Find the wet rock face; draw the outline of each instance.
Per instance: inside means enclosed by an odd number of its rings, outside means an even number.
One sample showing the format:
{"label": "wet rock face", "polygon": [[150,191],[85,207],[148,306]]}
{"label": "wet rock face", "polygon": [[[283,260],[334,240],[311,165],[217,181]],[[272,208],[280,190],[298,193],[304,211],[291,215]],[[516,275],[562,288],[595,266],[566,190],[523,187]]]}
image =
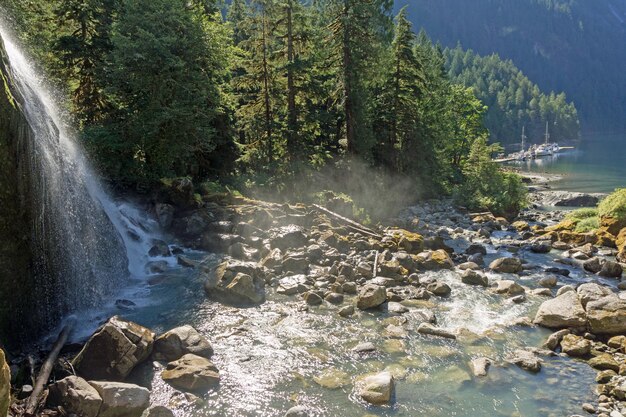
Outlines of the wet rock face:
{"label": "wet rock face", "polygon": [[0,349],[0,416],[5,416],[7,415],[10,399],[11,376],[9,367],[6,361],[4,350]]}
{"label": "wet rock face", "polygon": [[92,336],[73,362],[74,368],[79,375],[89,380],[102,380],[123,381],[137,365],[149,357],[152,352],[154,339],[154,334],[148,329],[115,316],[110,319],[101,329]]}

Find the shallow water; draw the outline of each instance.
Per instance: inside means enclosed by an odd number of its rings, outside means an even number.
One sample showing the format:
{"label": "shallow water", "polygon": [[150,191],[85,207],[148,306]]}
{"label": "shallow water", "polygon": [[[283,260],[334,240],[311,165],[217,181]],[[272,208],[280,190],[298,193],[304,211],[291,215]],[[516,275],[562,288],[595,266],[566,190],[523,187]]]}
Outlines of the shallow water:
{"label": "shallow water", "polygon": [[[405,303],[410,311],[401,318],[385,312],[359,312],[350,319],[339,318],[336,307],[328,305],[307,309],[302,301],[270,292],[267,303],[256,308],[240,309],[225,306],[210,300],[204,294],[203,283],[194,270],[178,267],[171,257],[169,268],[160,284],[152,286],[140,282],[122,295],[138,303],[136,311],[122,312],[124,317],[149,327],[158,333],[183,324],[191,324],[210,339],[215,349],[214,361],[221,373],[221,386],[197,402],[178,393],[160,379],[159,370],[154,371],[149,362],[133,377],[136,382],[150,383],[153,394],[153,402],[174,407],[177,416],[282,416],[291,407],[298,404],[307,406],[315,416],[474,416],[564,416],[580,413],[580,404],[596,400],[593,393],[595,372],[585,363],[562,357],[545,358],[541,373],[534,375],[503,362],[508,354],[518,348],[541,345],[550,332],[543,329],[510,326],[515,317],[532,316],[544,298],[529,296],[527,302],[517,305],[484,289],[463,285],[455,272],[431,273],[452,287],[451,298]],[[389,369],[396,377],[396,401],[392,407],[368,407],[354,392],[354,382],[362,375]],[[457,342],[420,335],[416,332],[419,310],[433,310],[441,327],[455,331],[464,329]],[[481,379],[472,378],[469,363],[472,358],[485,356],[495,360],[487,378]],[[373,342],[378,352],[371,355],[358,355],[351,350],[361,342]],[[522,257],[532,264],[551,264],[551,258],[523,252]],[[512,278],[532,288],[542,273],[536,275]],[[98,319],[106,319],[112,310],[93,317],[91,323],[85,323],[84,332],[92,330]],[[570,278],[562,278],[561,284],[587,280],[579,271]],[[487,260],[504,255],[492,248]],[[187,254],[201,260],[207,255],[195,252]],[[217,257],[209,257],[206,263],[217,262]],[[498,238],[509,238],[505,232]]]}
{"label": "shallow water", "polygon": [[620,187],[626,187],[626,134],[616,134],[614,135],[600,135],[584,137],[577,149],[565,151],[552,157],[542,158],[530,161],[511,164],[518,167],[525,172],[557,174],[563,177],[550,185],[555,189],[569,191],[593,193],[609,193]]}

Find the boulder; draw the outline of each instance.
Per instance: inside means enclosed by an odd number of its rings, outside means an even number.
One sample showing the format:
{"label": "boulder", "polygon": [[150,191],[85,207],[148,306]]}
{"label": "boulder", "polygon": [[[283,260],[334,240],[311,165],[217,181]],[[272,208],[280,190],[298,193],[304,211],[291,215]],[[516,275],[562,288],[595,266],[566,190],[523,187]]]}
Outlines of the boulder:
{"label": "boulder", "polygon": [[587,315],[589,322],[590,329],[594,334],[609,335],[617,335],[626,333],[626,301],[621,299],[614,295],[610,295],[595,301],[590,301],[586,306]]}
{"label": "boulder", "polygon": [[610,288],[594,283],[584,283],[577,288],[578,296],[583,307],[586,307],[588,303],[592,301],[596,301],[605,297],[613,294]]}
{"label": "boulder", "polygon": [[222,263],[212,270],[208,271],[203,271],[206,279],[204,288],[207,294],[221,302],[229,304],[240,305],[257,305],[265,302],[265,276],[261,267],[255,263],[249,262],[242,262],[234,260],[229,260]]}
{"label": "boulder", "polygon": [[400,249],[403,249],[410,253],[417,253],[421,251],[424,247],[424,239],[420,234],[407,231],[403,229],[395,229],[388,232],[397,244]]}
{"label": "boulder", "polygon": [[10,401],[11,378],[10,369],[6,361],[4,350],[0,349],[0,416],[6,416],[8,412]]}
{"label": "boulder", "polygon": [[561,341],[561,346],[562,352],[567,354],[573,357],[583,357],[589,355],[591,350],[591,342],[583,337],[572,334],[564,335]]}
{"label": "boulder", "polygon": [[545,301],[541,304],[534,320],[535,324],[545,327],[558,329],[565,328],[573,328],[580,329],[585,328],[587,321],[585,311],[575,291],[569,291],[560,295],[553,299]]}
{"label": "boulder", "polygon": [[537,241],[539,242],[535,242],[530,246],[530,250],[534,253],[542,254],[546,254],[549,253],[552,249],[552,245],[550,241]]}
{"label": "boulder", "polygon": [[427,290],[433,294],[437,296],[444,297],[446,297],[451,294],[451,290],[450,286],[445,283],[438,281],[436,281],[431,283],[427,286]]}
{"label": "boulder", "polygon": [[599,276],[610,278],[621,278],[623,271],[623,267],[619,263],[607,260],[602,264],[601,270],[598,273]]}
{"label": "boulder", "polygon": [[487,250],[485,246],[481,244],[476,243],[472,243],[464,252],[468,255],[472,255],[479,254],[483,256],[487,256]]}
{"label": "boulder", "polygon": [[385,287],[371,284],[368,284],[361,288],[358,294],[357,305],[358,309],[364,310],[378,307],[386,301],[387,297]]}
{"label": "boulder", "polygon": [[541,369],[541,362],[539,358],[533,353],[525,350],[516,350],[507,360],[507,362],[514,364],[518,366],[523,369],[533,373],[538,373]]}
{"label": "boulder", "polygon": [[626,218],[617,218],[605,215],[601,217],[600,222],[600,228],[615,236],[619,235],[622,229],[626,228]]}
{"label": "boulder", "polygon": [[470,366],[475,377],[483,377],[487,376],[489,367],[491,366],[492,362],[489,358],[476,358],[471,361]]}
{"label": "boulder", "polygon": [[47,401],[48,406],[52,407],[61,406],[68,412],[85,417],[97,417],[103,401],[101,396],[95,388],[82,378],[75,376],[70,376],[56,382],[49,387],[49,393]]}
{"label": "boulder", "polygon": [[395,382],[391,372],[382,372],[378,374],[365,377],[359,384],[358,392],[362,399],[367,402],[374,405],[385,405],[391,403],[395,389]]}
{"label": "boulder", "polygon": [[612,355],[607,353],[603,353],[593,358],[588,361],[589,366],[593,367],[594,369],[601,370],[610,370],[618,372],[620,367],[619,363],[614,359]]}
{"label": "boulder", "polygon": [[209,341],[196,330],[192,326],[186,325],[171,330],[157,337],[154,343],[153,356],[155,360],[171,362],[180,358],[184,355],[189,353],[197,355],[202,357],[209,358],[213,355],[213,349]]}
{"label": "boulder", "polygon": [[114,316],[90,338],[83,348],[73,361],[72,364],[77,374],[88,380],[104,380],[123,381],[137,365],[149,357],[152,352],[154,340],[154,335],[150,330],[135,323]]}
{"label": "boulder", "polygon": [[178,360],[168,364],[166,368],[161,375],[162,379],[174,387],[183,391],[198,392],[203,392],[218,384],[220,380],[219,371],[212,362],[205,358],[191,354],[186,354]]}
{"label": "boulder", "polygon": [[500,258],[493,261],[488,267],[495,272],[500,273],[520,273],[523,269],[521,259],[510,257]]}
{"label": "boulder", "polygon": [[278,248],[284,251],[288,249],[295,249],[307,246],[308,240],[303,227],[296,225],[289,225],[287,226],[281,227],[270,231],[270,244],[272,248]]}
{"label": "boulder", "polygon": [[497,286],[494,291],[498,294],[509,296],[514,296],[521,295],[525,293],[525,289],[520,285],[514,281],[510,280],[500,280],[496,282]]}
{"label": "boulder", "polygon": [[571,333],[569,329],[562,329],[550,335],[546,341],[543,345],[544,348],[547,349],[554,351],[560,344],[564,336],[569,334]]}
{"label": "boulder", "polygon": [[102,399],[102,405],[99,412],[98,417],[140,417],[149,406],[150,392],[148,389],[132,384],[104,381],[90,381],[89,383],[98,393]]}
{"label": "boulder", "polygon": [[173,411],[166,407],[165,406],[155,405],[156,406],[152,406],[143,412],[142,417],[175,417]]}
{"label": "boulder", "polygon": [[444,250],[438,250],[434,251],[429,251],[420,253],[416,257],[417,264],[420,269],[429,270],[433,271],[445,269],[449,270],[454,269],[454,263],[447,252]]}
{"label": "boulder", "polygon": [[484,275],[480,273],[470,269],[468,269],[462,274],[461,278],[462,282],[468,285],[480,286],[487,287],[489,286],[489,282],[488,278]]}
{"label": "boulder", "polygon": [[558,283],[558,279],[555,275],[552,275],[541,278],[538,282],[538,285],[543,288],[555,288]]}
{"label": "boulder", "polygon": [[599,200],[598,196],[594,195],[586,194],[580,194],[572,193],[572,196],[564,196],[563,198],[559,198],[554,204],[555,206],[560,207],[581,207],[579,208],[588,207],[594,207],[598,205]]}

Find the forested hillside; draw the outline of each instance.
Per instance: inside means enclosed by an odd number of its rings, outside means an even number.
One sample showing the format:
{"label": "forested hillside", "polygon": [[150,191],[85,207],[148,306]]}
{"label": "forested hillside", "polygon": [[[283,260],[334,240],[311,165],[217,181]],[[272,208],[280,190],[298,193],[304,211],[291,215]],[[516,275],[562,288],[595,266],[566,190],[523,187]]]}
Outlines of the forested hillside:
{"label": "forested hillside", "polygon": [[546,123],[549,124],[551,138],[555,141],[565,141],[578,139],[580,127],[576,107],[569,101],[564,93],[544,93],[509,60],[505,61],[495,54],[485,57],[478,56],[471,50],[466,51],[459,47],[445,50],[446,64],[452,81],[472,87],[476,95],[488,108],[485,117],[485,125],[489,129],[492,141],[504,144],[516,143],[520,141],[522,128],[526,128],[526,135],[529,139],[529,143],[543,143]]}
{"label": "forested hillside", "polygon": [[[165,178],[189,176],[199,183],[207,180],[228,183],[242,190],[257,186],[309,195],[326,187],[352,194],[375,190],[374,184],[389,193],[390,185],[407,184],[404,190],[393,193],[395,199],[454,192],[468,207],[488,206],[498,213],[514,212],[524,203],[519,177],[501,172],[490,163],[490,155],[498,149],[485,143],[489,135],[483,124],[485,108],[470,88],[452,83],[446,74],[444,54],[425,35],[417,36],[403,11],[393,16],[393,1],[326,0],[312,3],[293,0],[233,0],[223,15],[220,0],[55,0],[44,2],[0,1],[11,12],[13,27],[58,87],[72,99],[66,106],[78,126],[82,139],[104,176],[118,189],[149,190]],[[330,180],[326,167],[341,173]],[[366,204],[381,199],[364,197]]]}
{"label": "forested hillside", "polygon": [[584,130],[591,131],[624,130],[626,122],[623,116],[626,112],[626,78],[623,74],[626,63],[626,0],[474,0],[404,0],[397,2],[397,8],[408,3],[410,18],[417,27],[423,27],[433,39],[448,47],[455,47],[459,40],[464,48],[471,49],[484,56],[496,52],[504,59],[510,59],[534,82],[544,91],[564,91],[574,102],[579,111]]}

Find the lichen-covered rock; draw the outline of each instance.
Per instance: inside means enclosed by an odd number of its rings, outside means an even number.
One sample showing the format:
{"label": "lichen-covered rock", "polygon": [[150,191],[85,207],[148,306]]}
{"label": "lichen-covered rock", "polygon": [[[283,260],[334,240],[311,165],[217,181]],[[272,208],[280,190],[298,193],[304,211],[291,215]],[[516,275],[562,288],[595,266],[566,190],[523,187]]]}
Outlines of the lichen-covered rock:
{"label": "lichen-covered rock", "polygon": [[79,375],[89,380],[104,380],[123,381],[137,365],[149,357],[153,350],[154,335],[150,330],[135,323],[121,319],[120,317],[114,316],[92,336],[77,356],[73,361],[74,368]]}
{"label": "lichen-covered rock", "polygon": [[523,270],[522,263],[520,259],[512,257],[508,257],[504,258],[500,258],[493,261],[488,267],[495,272],[502,273],[518,273]]}
{"label": "lichen-covered rock", "polygon": [[6,361],[4,350],[0,349],[0,415],[3,416],[7,415],[10,399],[11,378],[10,369]]}
{"label": "lichen-covered rock", "polygon": [[589,302],[586,307],[587,315],[589,322],[590,329],[594,334],[611,335],[617,335],[626,333],[626,301],[621,299],[614,295],[611,295],[595,301]]}
{"label": "lichen-covered rock", "polygon": [[399,248],[403,249],[410,253],[419,253],[424,247],[424,239],[420,234],[407,231],[403,229],[395,229],[389,232],[389,233],[397,244]]}
{"label": "lichen-covered rock", "polygon": [[163,380],[178,389],[193,392],[200,392],[205,391],[218,384],[220,380],[219,371],[212,362],[205,358],[191,354],[187,354],[178,360],[168,364],[166,369],[162,372],[161,376]]}
{"label": "lichen-covered rock", "polygon": [[416,256],[416,261],[420,269],[432,271],[440,270],[445,269],[449,270],[454,269],[454,263],[447,252],[444,250],[438,250],[434,251],[429,251],[421,253]]}
{"label": "lichen-covered rock", "polygon": [[190,353],[210,359],[213,354],[213,349],[209,341],[196,330],[192,326],[186,325],[171,330],[157,337],[154,344],[153,357],[155,360],[172,361],[179,359],[184,355]]}
{"label": "lichen-covered rock", "polygon": [[102,399],[102,405],[97,417],[140,417],[144,411],[149,407],[150,393],[149,389],[132,384],[104,381],[90,381],[89,383],[98,393]]}
{"label": "lichen-covered rock", "polygon": [[97,390],[82,378],[75,376],[70,376],[53,384],[49,388],[49,393],[47,401],[49,406],[61,406],[68,412],[84,417],[94,417],[98,416],[103,400]]}
{"label": "lichen-covered rock", "polygon": [[535,324],[545,327],[558,329],[565,328],[571,328],[580,329],[585,328],[587,321],[585,311],[575,291],[568,291],[556,297],[541,304],[534,320]]}
{"label": "lichen-covered rock", "polygon": [[367,402],[374,405],[383,405],[391,403],[395,389],[395,383],[394,378],[390,372],[382,372],[381,373],[365,377],[358,385],[358,392],[362,399]]}

